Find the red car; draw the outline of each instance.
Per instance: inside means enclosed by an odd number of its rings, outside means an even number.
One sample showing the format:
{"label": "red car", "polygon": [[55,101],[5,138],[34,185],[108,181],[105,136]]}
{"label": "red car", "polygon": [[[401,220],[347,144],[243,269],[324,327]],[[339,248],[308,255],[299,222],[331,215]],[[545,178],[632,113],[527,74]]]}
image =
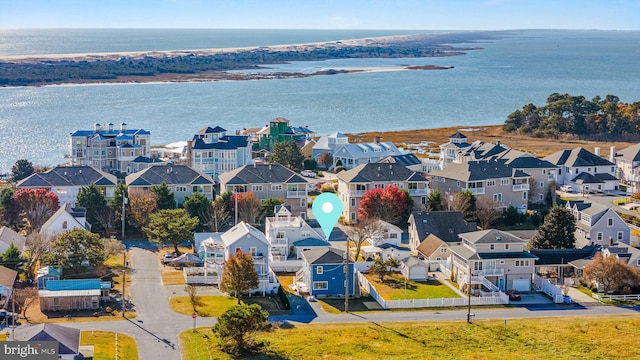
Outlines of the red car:
{"label": "red car", "polygon": [[508,290],[504,293],[509,296],[509,300],[517,301],[521,300],[521,295],[519,291],[514,289],[510,290]]}

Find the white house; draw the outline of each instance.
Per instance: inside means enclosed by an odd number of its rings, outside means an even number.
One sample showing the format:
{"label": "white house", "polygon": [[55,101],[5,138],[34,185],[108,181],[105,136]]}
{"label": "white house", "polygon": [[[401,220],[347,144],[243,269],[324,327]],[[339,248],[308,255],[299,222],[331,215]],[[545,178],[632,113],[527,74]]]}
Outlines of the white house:
{"label": "white house", "polygon": [[75,229],[81,229],[90,231],[91,226],[86,219],[86,208],[74,208],[69,204],[64,203],[43,225],[40,230],[40,234],[54,236]]}
{"label": "white house", "polygon": [[403,153],[391,142],[371,142],[369,143],[363,143],[343,144],[336,148],[333,154],[333,166],[335,167],[341,164],[347,170],[352,169],[362,164],[375,163],[389,156],[400,155]]}
{"label": "white house", "polygon": [[194,169],[209,175],[217,182],[220,174],[233,170],[244,165],[251,164],[252,160],[252,144],[247,135],[226,135],[226,130],[218,126],[214,128],[208,127],[201,130],[194,136],[193,140],[187,142],[187,157],[189,165]]}
{"label": "white house", "polygon": [[[304,249],[314,246],[328,246],[329,244],[322,236],[303,219],[299,216],[294,216],[288,207],[280,205],[276,207],[275,216],[266,218],[265,229],[265,234],[271,246],[270,259],[273,262],[285,262],[289,259],[296,260],[301,260]],[[300,251],[296,251],[297,249],[296,244],[301,247]]]}
{"label": "white house", "polygon": [[543,158],[546,160],[559,167],[557,176],[556,176],[558,184],[563,185],[570,185],[579,192],[599,192],[617,189],[619,181],[616,175],[616,165],[610,161],[600,156],[600,149],[596,147],[596,154],[592,153],[582,147],[578,147],[571,150],[562,150]]}

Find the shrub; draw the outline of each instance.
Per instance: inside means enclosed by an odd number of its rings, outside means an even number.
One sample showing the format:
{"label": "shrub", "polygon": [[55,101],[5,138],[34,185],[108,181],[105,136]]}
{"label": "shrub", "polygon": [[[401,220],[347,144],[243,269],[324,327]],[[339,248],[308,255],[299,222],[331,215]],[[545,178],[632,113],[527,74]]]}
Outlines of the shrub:
{"label": "shrub", "polygon": [[290,308],[290,303],[288,298],[282,286],[281,285],[278,289],[278,293],[277,294],[284,308],[284,309],[289,310]]}

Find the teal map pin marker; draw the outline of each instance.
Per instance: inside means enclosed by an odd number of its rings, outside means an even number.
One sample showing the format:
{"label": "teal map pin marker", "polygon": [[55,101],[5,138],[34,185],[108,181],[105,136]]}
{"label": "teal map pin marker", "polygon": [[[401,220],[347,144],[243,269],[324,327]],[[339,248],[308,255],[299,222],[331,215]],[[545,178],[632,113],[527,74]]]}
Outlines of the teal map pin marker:
{"label": "teal map pin marker", "polygon": [[337,195],[327,192],[325,192],[316,197],[312,205],[312,211],[315,217],[318,221],[325,235],[327,241],[342,212],[342,203]]}

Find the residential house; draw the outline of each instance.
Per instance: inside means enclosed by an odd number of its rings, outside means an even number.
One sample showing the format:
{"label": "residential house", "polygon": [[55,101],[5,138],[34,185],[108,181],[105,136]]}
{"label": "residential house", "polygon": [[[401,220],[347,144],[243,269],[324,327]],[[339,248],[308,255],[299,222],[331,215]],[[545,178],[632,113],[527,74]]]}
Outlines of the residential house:
{"label": "residential house", "polygon": [[369,190],[378,188],[383,189],[390,186],[395,186],[402,190],[408,190],[409,194],[413,199],[416,210],[422,207],[426,202],[428,194],[427,180],[418,174],[397,163],[384,164],[376,163],[366,163],[357,166],[350,170],[344,171],[337,174],[338,182],[338,189],[337,194],[341,199],[343,206],[342,215],[345,220],[350,223],[357,223],[357,213],[362,196]]}
{"label": "residential house", "polygon": [[577,249],[590,245],[596,244],[600,246],[608,246],[617,243],[623,243],[629,245],[631,238],[631,233],[629,225],[612,209],[602,204],[580,200],[581,201],[568,201],[565,206],[569,209],[576,220],[576,226],[575,239]]}
{"label": "residential house", "polygon": [[66,360],[73,360],[84,359],[80,350],[80,344],[81,330],[50,323],[42,323],[33,325],[19,326],[13,331],[10,341],[29,341],[33,342],[54,341],[58,343],[58,354],[57,359]]}
{"label": "residential house", "polygon": [[221,193],[230,192],[237,193],[252,192],[255,197],[261,201],[270,198],[282,199],[285,205],[290,207],[292,213],[300,216],[306,219],[307,207],[307,180],[294,172],[279,164],[256,164],[252,165],[246,165],[232,171],[220,175],[220,189]]}
{"label": "residential house", "polygon": [[365,240],[365,244],[378,247],[384,244],[390,244],[396,246],[400,246],[403,232],[398,226],[392,224],[382,220],[377,220],[373,226],[380,230],[373,232],[375,233],[370,237]]}
{"label": "residential house", "polygon": [[620,179],[620,182],[626,185],[628,193],[634,193],[640,190],[640,143],[636,144],[616,152],[615,147],[611,147],[610,157],[610,161],[616,164],[616,171],[615,176]]}
{"label": "residential house", "polygon": [[600,156],[600,149],[596,147],[596,154],[592,153],[582,147],[578,147],[571,150],[562,150],[545,157],[544,159],[559,167],[557,177],[557,182],[562,185],[570,185],[576,190],[583,193],[600,192],[618,189],[619,180],[616,176],[616,165],[610,161]]}
{"label": "residential house", "polygon": [[11,296],[15,282],[18,280],[18,275],[17,271],[8,268],[4,266],[0,265],[0,308],[4,308],[8,301]]}
{"label": "residential house", "polygon": [[58,280],[53,279],[46,281],[44,289],[39,289],[40,307],[42,311],[59,311],[82,310],[93,310],[98,309],[100,300],[104,300],[108,299],[111,286],[111,282],[103,282],[97,279],[80,279]]}
{"label": "residential house", "polygon": [[60,207],[42,226],[40,230],[40,234],[53,236],[76,229],[81,229],[89,231],[91,230],[91,224],[88,223],[86,219],[86,208],[75,208],[67,203],[63,203]]}
{"label": "residential house", "polygon": [[303,266],[301,270],[296,273],[295,283],[300,293],[308,293],[316,297],[344,297],[347,292],[346,281],[349,277],[348,295],[353,296],[355,288],[354,266],[353,261],[349,261],[348,270],[345,261],[346,252],[329,246],[321,246],[303,252]]}
{"label": "residential house", "polygon": [[458,152],[459,151],[466,148],[472,145],[468,143],[468,139],[465,135],[458,131],[450,136],[448,142],[439,146],[440,150],[439,154],[440,158],[440,169],[444,169],[447,165],[455,160]]}
{"label": "residential house", "polygon": [[324,237],[308,224],[305,221],[302,217],[293,215],[288,207],[280,205],[275,207],[275,217],[266,217],[265,228],[265,234],[270,244],[271,249],[270,254],[270,260],[273,262],[285,262],[289,259],[295,260],[302,259],[302,251],[313,246],[328,246],[329,244]]}
{"label": "residential house", "polygon": [[592,259],[596,252],[600,251],[601,247],[597,245],[590,245],[579,249],[531,249],[530,252],[538,258],[536,262],[535,269],[536,274],[549,280],[557,284],[564,284],[566,278],[578,277],[582,276],[577,274],[574,267],[570,263],[580,260],[587,259]]}
{"label": "residential house", "polygon": [[429,271],[435,271],[439,269],[440,264],[445,264],[450,255],[449,246],[451,245],[443,241],[434,234],[429,234],[418,246],[415,250],[419,259],[425,260],[428,264]]}
{"label": "residential house", "polygon": [[252,292],[259,292],[265,295],[269,294],[271,295],[276,294],[280,285],[274,272],[271,270],[269,261],[270,245],[265,235],[254,227],[244,222],[240,222],[219,237],[224,244],[225,262],[231,255],[235,255],[239,251],[251,255],[259,278],[260,286]]}
{"label": "residential house", "polygon": [[258,132],[258,149],[264,149],[271,150],[276,143],[293,140],[297,142],[303,139],[309,138],[314,132],[308,129],[308,127],[300,127],[290,126],[290,120],[281,117],[270,120],[268,128],[264,128]]}
{"label": "residential house", "polygon": [[410,170],[420,174],[424,174],[429,173],[432,169],[425,171],[425,164],[421,159],[417,158],[415,154],[411,153],[395,155],[388,156],[378,161],[378,163],[398,163],[404,166]]}
{"label": "residential house", "polygon": [[433,254],[429,251],[422,254],[431,260],[446,260],[449,254],[446,250],[446,246],[440,248],[440,242],[447,244],[458,244],[460,240],[457,234],[476,231],[477,227],[475,222],[466,222],[461,211],[413,211],[410,216],[408,222],[409,246],[415,256],[418,252],[418,247],[423,243],[428,240],[430,243],[432,238],[434,243],[429,245],[429,249],[440,249],[438,254]]}
{"label": "residential house", "polygon": [[178,206],[181,206],[185,199],[194,193],[200,193],[206,196],[209,200],[214,200],[214,181],[210,176],[185,165],[168,164],[166,165],[158,165],[152,166],[144,170],[127,176],[125,180],[129,190],[136,189],[150,190],[152,186],[157,186],[165,183],[174,194]]}
{"label": "residential house", "polygon": [[627,264],[631,267],[636,269],[640,268],[640,249],[630,246],[626,244],[619,243],[612,246],[605,247],[599,248],[605,258],[609,256],[614,256],[622,262]]}
{"label": "residential house", "polygon": [[61,280],[61,269],[57,267],[51,266],[44,266],[39,269],[36,275],[36,285],[39,290],[46,290],[46,283],[50,280]]}
{"label": "residential house", "polygon": [[423,261],[418,258],[413,256],[409,256],[400,261],[400,271],[403,276],[407,279],[417,281],[426,281],[428,278],[428,265]]}
{"label": "residential house", "polygon": [[363,143],[343,144],[337,147],[333,154],[333,167],[340,166],[340,163],[346,170],[353,169],[362,164],[375,163],[389,156],[396,155],[400,155],[403,153],[391,142],[375,142]]}
{"label": "residential house", "polygon": [[127,129],[127,124],[122,122],[119,129],[115,129],[112,123],[103,125],[96,123],[93,130],[76,130],[70,134],[70,146],[71,164],[75,166],[89,166],[106,172],[117,171],[127,173],[133,173],[132,162],[139,157],[150,157],[151,147],[151,133],[143,129]]}
{"label": "residential house", "polygon": [[473,294],[480,294],[484,291],[491,291],[511,289],[527,292],[531,291],[532,277],[534,272],[536,256],[525,250],[526,241],[507,232],[494,229],[458,234],[462,242],[460,245],[451,246],[450,250],[452,254],[450,258],[453,280],[457,282],[461,289],[470,287]]}
{"label": "residential house", "polygon": [[26,237],[22,236],[11,229],[5,226],[0,228],[0,254],[3,254],[10,246],[12,243],[22,253],[25,249]]}
{"label": "residential house", "polygon": [[340,132],[334,132],[334,133],[327,135],[322,136],[317,140],[313,146],[312,151],[312,158],[317,161],[319,156],[324,153],[327,153],[332,156],[335,152],[336,148],[342,145],[349,143],[348,137]]}
{"label": "residential house", "polygon": [[454,162],[459,163],[468,163],[469,161],[494,160],[503,162],[511,167],[512,169],[519,170],[531,176],[528,197],[529,195],[529,203],[545,203],[546,196],[550,193],[554,193],[556,189],[556,174],[559,168],[555,165],[548,161],[538,158],[530,153],[508,148],[499,141],[495,144],[487,143],[480,141],[476,141],[466,148],[459,151]]}
{"label": "residential house", "polygon": [[78,193],[82,187],[84,187],[95,184],[108,201],[113,198],[117,180],[115,176],[85,165],[77,166],[59,166],[43,173],[35,173],[19,182],[17,188],[45,189],[54,193],[58,196],[60,203],[68,203],[75,207]]}
{"label": "residential house", "polygon": [[226,135],[226,129],[216,126],[215,128],[207,127],[199,131],[187,145],[187,156],[189,165],[195,170],[211,176],[217,182],[219,175],[223,173],[251,163],[252,161],[252,146],[248,136],[244,135]]}
{"label": "residential house", "polygon": [[530,188],[529,179],[531,175],[503,161],[493,160],[482,160],[463,163],[450,163],[442,170],[431,171],[430,178],[431,190],[437,190],[446,196],[451,196],[460,191],[469,191],[478,198],[484,198],[498,208],[506,208],[513,206],[520,212],[525,212],[528,207],[528,192]]}

